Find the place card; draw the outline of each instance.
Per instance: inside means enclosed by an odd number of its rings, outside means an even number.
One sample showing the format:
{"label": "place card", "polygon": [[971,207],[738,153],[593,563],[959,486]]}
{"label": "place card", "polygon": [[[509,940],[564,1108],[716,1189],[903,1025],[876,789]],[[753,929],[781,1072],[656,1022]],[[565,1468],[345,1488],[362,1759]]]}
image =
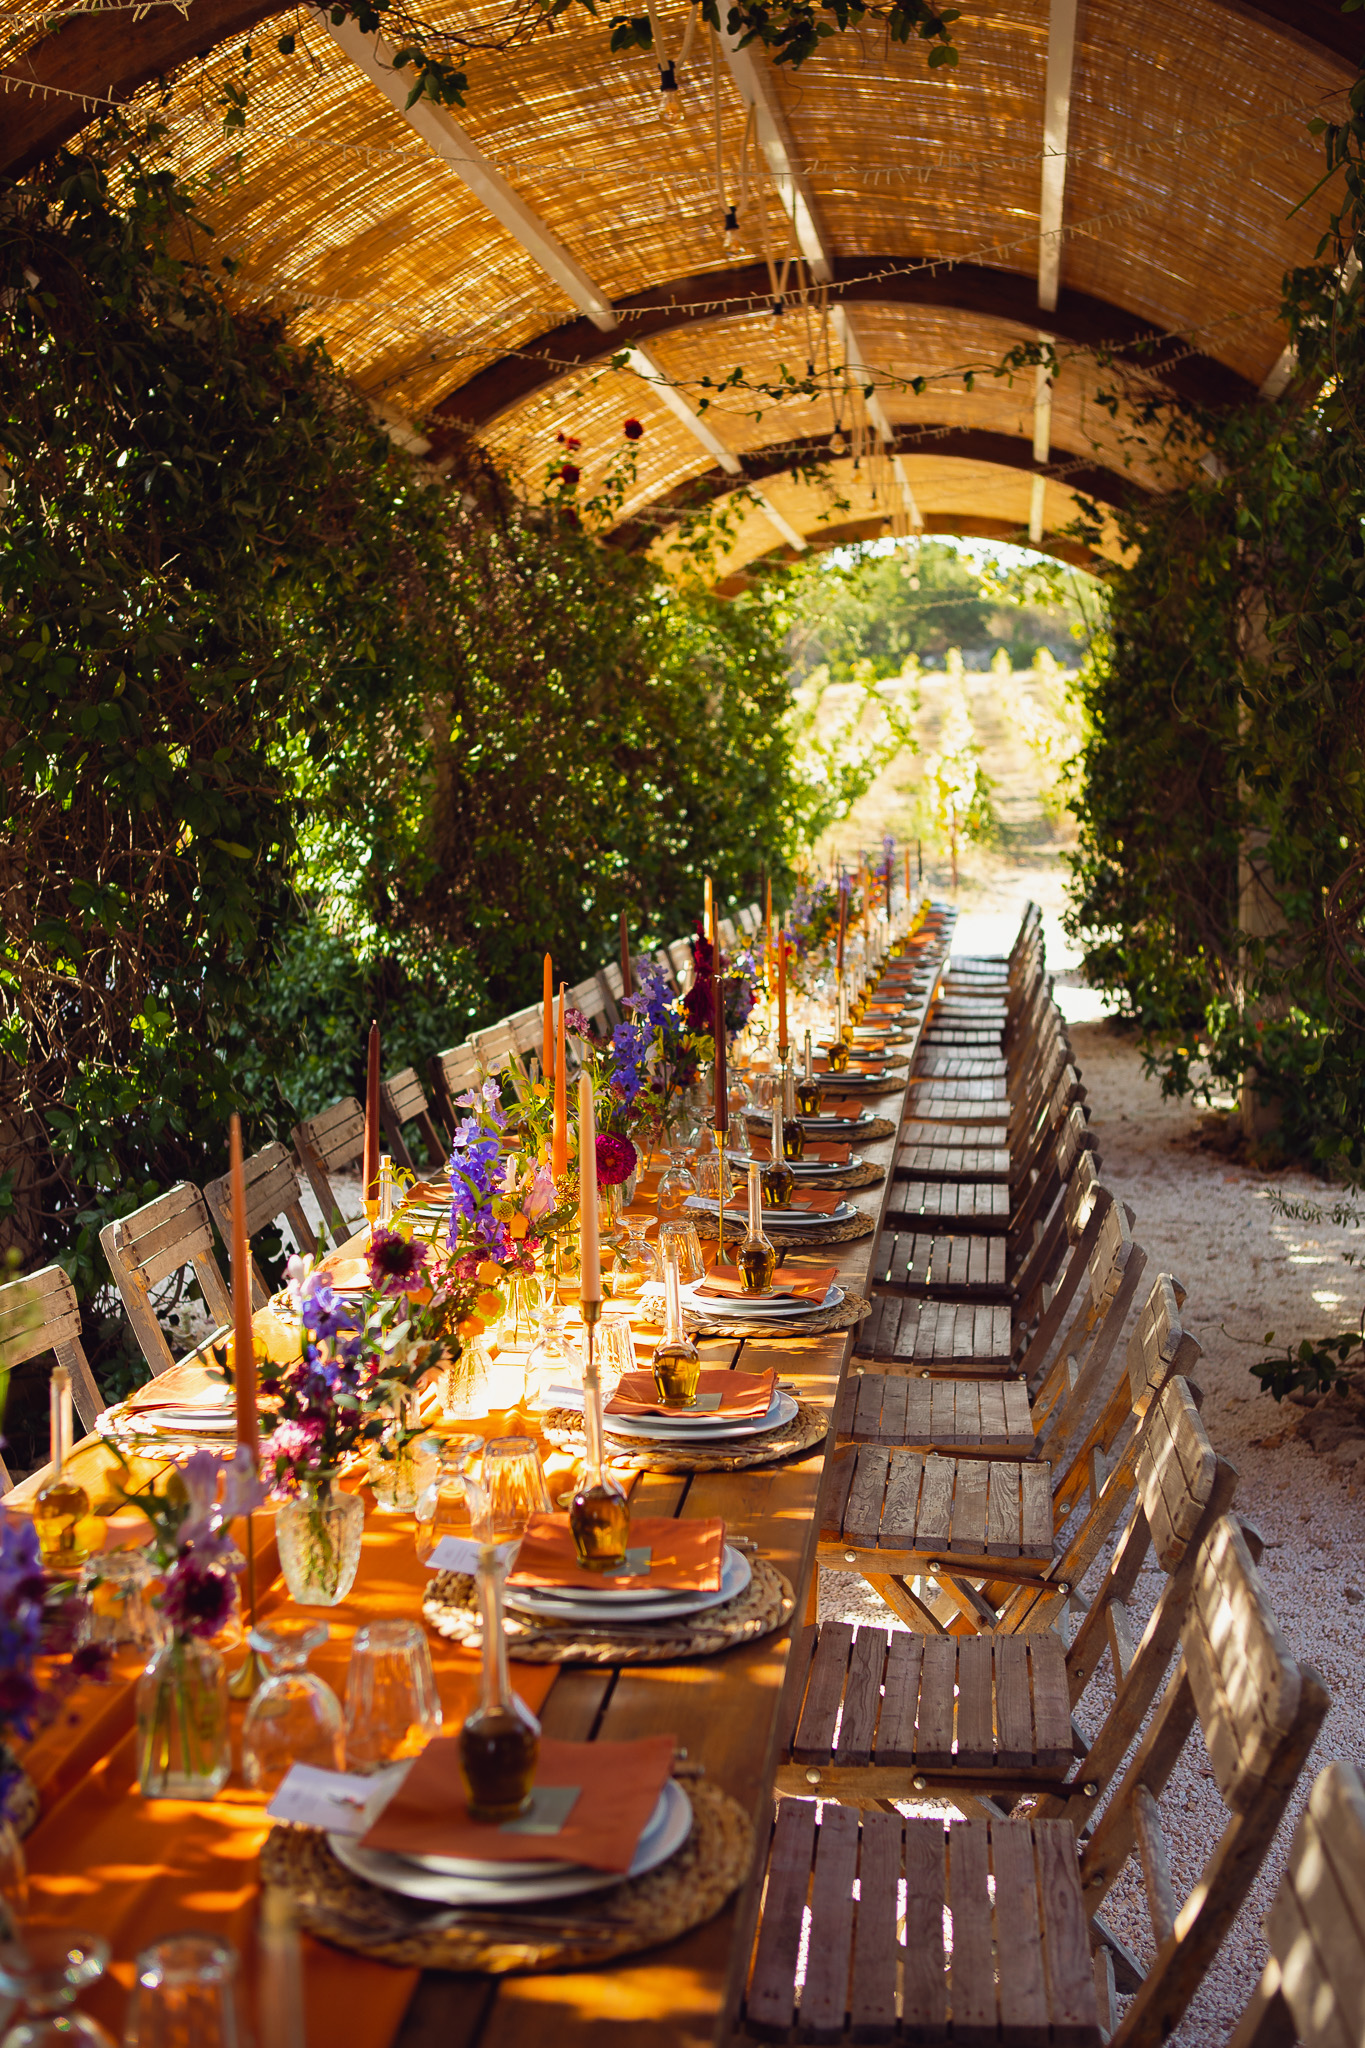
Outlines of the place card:
{"label": "place card", "polygon": [[331,1771],[297,1762],[292,1765],[266,1808],[267,1816],[274,1820],[311,1826],[338,1834],[357,1837],[366,1831],[365,1805],[376,1789],[374,1777]]}
{"label": "place card", "polygon": [[[428,1569],[435,1571],[450,1571],[475,1576],[479,1568],[482,1546],[473,1539],[447,1535],[437,1542],[425,1560]],[[496,1546],[498,1552],[510,1559],[518,1546],[514,1543]]]}

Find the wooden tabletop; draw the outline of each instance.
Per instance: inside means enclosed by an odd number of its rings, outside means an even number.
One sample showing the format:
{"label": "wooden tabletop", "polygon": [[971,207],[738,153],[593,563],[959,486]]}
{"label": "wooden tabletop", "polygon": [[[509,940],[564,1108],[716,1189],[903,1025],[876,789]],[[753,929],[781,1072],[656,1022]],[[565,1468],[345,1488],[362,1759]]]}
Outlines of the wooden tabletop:
{"label": "wooden tabletop", "polygon": [[[749,1884],[716,1919],[666,1947],[590,1972],[503,1979],[425,1975],[415,1995],[395,2048],[541,2048],[551,2038],[557,2048],[598,2048],[605,2027],[616,2042],[632,2037],[680,2048],[724,2038],[742,1990],[758,1907],[758,1868]],[[754,1818],[758,1843],[767,1841],[780,1731],[790,1718],[783,1691],[804,1673],[789,1672],[791,1640],[786,1631],[714,1659],[668,1667],[564,1668],[541,1712],[545,1734],[564,1739],[622,1740],[673,1732],[710,1780],[734,1796]],[[723,1517],[732,1532],[751,1539],[796,1590],[798,1619],[812,1604],[826,1447],[816,1452],[769,1467],[683,1478],[643,1476],[631,1499],[643,1513]],[[831,1417],[850,1358],[852,1332],[805,1340],[714,1340],[701,1345],[706,1361],[759,1372],[774,1364],[804,1399],[824,1405]],[[878,1228],[892,1192],[896,1137],[858,1149],[887,1173],[881,1185],[848,1195]],[[828,1248],[842,1284],[865,1292],[876,1235]],[[900,1126],[904,1089],[868,1105]]]}

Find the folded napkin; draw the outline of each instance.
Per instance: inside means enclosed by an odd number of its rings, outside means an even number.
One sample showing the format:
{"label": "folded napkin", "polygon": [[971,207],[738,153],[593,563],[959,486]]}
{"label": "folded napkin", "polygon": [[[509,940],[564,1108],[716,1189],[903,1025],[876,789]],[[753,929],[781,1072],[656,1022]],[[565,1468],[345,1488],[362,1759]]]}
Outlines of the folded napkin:
{"label": "folded napkin", "polygon": [[403,1855],[464,1856],[489,1861],[554,1860],[614,1872],[627,1872],[671,1770],[676,1746],[672,1734],[625,1742],[572,1743],[542,1738],[534,1786],[577,1786],[578,1795],[558,1831],[552,1834],[522,1832],[517,1825],[475,1821],[470,1817],[460,1771],[458,1737],[435,1738],[415,1761],[397,1793],[361,1839],[363,1846]]}
{"label": "folded napkin", "polygon": [[[813,1215],[827,1216],[833,1214],[846,1198],[837,1191],[824,1191],[799,1184],[793,1193],[790,1209],[781,1213],[802,1212]],[[727,1215],[747,1217],[747,1203],[741,1199],[727,1205]]]}
{"label": "folded napkin", "polygon": [[175,1366],[128,1396],[126,1409],[142,1411],[166,1408],[230,1408],[233,1404],[233,1392],[223,1372],[198,1360]]}
{"label": "folded napkin", "polygon": [[[798,1299],[821,1301],[837,1277],[838,1268],[833,1265],[800,1266],[783,1263],[778,1266],[774,1274],[771,1291],[775,1296],[787,1295]],[[742,1277],[734,1265],[726,1263],[712,1267],[695,1291],[698,1296],[741,1297],[745,1292]],[[726,1373],[728,1379],[736,1376]]]}
{"label": "folded napkin", "polygon": [[[766,1416],[772,1404],[776,1381],[776,1368],[755,1376],[723,1368],[703,1368],[699,1380],[699,1395],[719,1397],[718,1404],[707,1408],[710,1414],[747,1418]],[[637,1372],[623,1375],[618,1388],[604,1411],[609,1416],[655,1416],[682,1412],[676,1406],[666,1409],[659,1399],[652,1373]],[[637,1541],[638,1521],[631,1521],[631,1542]]]}
{"label": "folded napkin", "polygon": [[[607,1593],[617,1589],[718,1592],[721,1582],[725,1526],[723,1521],[652,1517],[631,1517],[629,1547],[650,1549],[650,1564],[648,1572],[608,1577],[579,1565],[566,1514],[540,1514],[530,1516],[508,1584],[525,1587],[583,1588]],[[624,1374],[622,1384],[646,1377]]]}
{"label": "folded napkin", "polygon": [[[882,1077],[886,1070],[884,1061],[865,1060],[854,1056],[850,1061],[848,1072],[869,1077]],[[829,1072],[827,1061],[822,1058],[815,1062],[817,1071],[824,1074]]]}
{"label": "folded napkin", "polygon": [[448,1202],[452,1195],[452,1184],[447,1176],[437,1180],[418,1180],[405,1193],[403,1199],[405,1204],[438,1201]]}
{"label": "folded napkin", "polygon": [[822,1102],[822,1115],[834,1116],[856,1121],[862,1116],[864,1105],[858,1099],[827,1096]]}
{"label": "folded napkin", "polygon": [[[847,1144],[816,1142],[807,1138],[803,1155],[805,1161],[815,1160],[835,1167],[848,1167],[851,1162],[851,1147]],[[771,1139],[753,1137],[750,1141],[750,1156],[765,1162],[771,1159]]]}
{"label": "folded napkin", "polygon": [[367,1291],[372,1284],[368,1260],[365,1256],[338,1257],[326,1262],[324,1268],[334,1289],[340,1292],[352,1292]]}

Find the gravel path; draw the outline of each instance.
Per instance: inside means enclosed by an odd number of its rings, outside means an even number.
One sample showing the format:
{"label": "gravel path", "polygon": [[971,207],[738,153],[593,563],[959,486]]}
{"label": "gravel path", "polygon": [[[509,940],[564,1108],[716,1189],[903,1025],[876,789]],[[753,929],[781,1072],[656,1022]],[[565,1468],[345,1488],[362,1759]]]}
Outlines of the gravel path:
{"label": "gravel path", "polygon": [[[1343,1262],[1343,1251],[1365,1248],[1358,1233],[1288,1221],[1272,1207],[1271,1189],[1321,1200],[1323,1186],[1306,1174],[1264,1175],[1207,1146],[1199,1109],[1162,1100],[1158,1085],[1146,1078],[1133,1039],[1104,1018],[1094,993],[1077,987],[1056,916],[1060,879],[1045,860],[993,879],[958,926],[957,951],[1005,951],[1029,893],[1043,900],[1048,916],[1048,953],[1088,1094],[1104,1181],[1135,1210],[1134,1236],[1149,1255],[1149,1272],[1171,1271],[1189,1291],[1184,1315],[1203,1345],[1204,1421],[1214,1444],[1239,1469],[1238,1509],[1266,1539],[1263,1572],[1291,1653],[1317,1667],[1332,1698],[1332,1707],[1290,1813],[1254,1890],[1174,2039],[1185,2048],[1212,2048],[1225,2042],[1266,1957],[1260,1928],[1312,1778],[1332,1758],[1365,1761],[1365,1435],[1319,1453],[1297,1432],[1304,1413],[1262,1394],[1248,1368],[1267,1353],[1267,1331],[1281,1344],[1356,1324],[1365,1294],[1365,1276]],[[1225,1816],[1197,1737],[1178,1766],[1162,1802],[1178,1893],[1184,1897],[1219,1837]],[[1104,1909],[1111,1925],[1145,1959],[1153,1952],[1141,1883],[1132,1866]],[[822,1613],[888,1624],[889,1616],[831,1575],[822,1576]],[[1154,1567],[1144,1574],[1133,1608],[1136,1634],[1162,1582]],[[1109,1700],[1097,1684],[1087,1696],[1085,1722],[1093,1726]]]}

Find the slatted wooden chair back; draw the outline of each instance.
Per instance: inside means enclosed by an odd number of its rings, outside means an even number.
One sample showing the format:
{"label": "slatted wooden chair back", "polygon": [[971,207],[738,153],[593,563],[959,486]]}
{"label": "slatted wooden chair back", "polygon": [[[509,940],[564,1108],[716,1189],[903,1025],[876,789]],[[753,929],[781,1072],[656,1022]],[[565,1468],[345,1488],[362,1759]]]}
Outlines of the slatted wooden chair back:
{"label": "slatted wooden chair back", "polygon": [[582,981],[566,992],[566,1001],[569,1008],[579,1010],[588,1020],[599,1037],[610,1036],[610,1030],[603,991],[595,975]]}
{"label": "slatted wooden chair back", "polygon": [[212,1224],[203,1194],[189,1183],[180,1183],[146,1206],[104,1227],[100,1234],[101,1244],[140,1348],[154,1376],[165,1372],[176,1362],[153,1306],[151,1295],[166,1280],[190,1267],[199,1286],[207,1309],[217,1326],[231,1323],[231,1300],[214,1254]]}
{"label": "slatted wooden chair back", "polygon": [[[244,1161],[247,1239],[284,1217],[299,1252],[316,1255],[319,1245],[302,1206],[302,1188],[291,1154],[281,1143],[273,1143]],[[225,1175],[205,1185],[204,1195],[224,1245],[231,1243],[232,1217],[230,1175]],[[253,1252],[251,1263],[253,1309],[264,1308],[270,1293]]]}
{"label": "slatted wooden chair back", "polygon": [[1230,2039],[1228,2048],[1292,2048],[1296,2040],[1306,2048],[1361,2048],[1365,2041],[1365,1787],[1355,1764],[1336,1760],[1318,1775],[1294,1835],[1286,1869],[1263,1924],[1270,1955],[1258,1985]]}
{"label": "slatted wooden chair back", "polygon": [[666,987],[677,993],[675,972],[669,952],[663,948],[652,955],[653,963],[664,977]]}
{"label": "slatted wooden chair back", "polygon": [[[595,977],[603,1004],[606,1031],[609,1035],[621,1021],[621,1014],[618,998],[622,985],[622,976],[619,963],[612,963],[609,967],[599,969]],[[613,971],[615,983],[613,988]]]}
{"label": "slatted wooden chair back", "polygon": [[1015,1325],[1026,1334],[1019,1351],[1028,1377],[1035,1390],[1040,1389],[1050,1368],[1055,1340],[1070,1313],[1103,1219],[1101,1212],[1114,1200],[1099,1180],[1099,1157],[1092,1149],[1083,1110],[1077,1105],[1069,1111],[1057,1143],[1056,1172],[1061,1196],[1040,1226],[1037,1241],[1015,1275]]}
{"label": "slatted wooden chair back", "polygon": [[481,1078],[477,1054],[472,1044],[466,1043],[431,1056],[428,1067],[435,1099],[451,1135],[464,1114],[457,1106],[460,1097],[479,1084]]}
{"label": "slatted wooden chair back", "polygon": [[[1145,1269],[1146,1254],[1133,1240],[1125,1206],[1097,1188],[1091,1210],[1096,1226],[1079,1234],[1065,1277],[1079,1297],[1074,1312],[1053,1341],[1049,1362],[1031,1351],[1026,1356],[1036,1374],[1044,1371],[1034,1403],[1035,1430],[1051,1456],[1064,1456],[1097,1401],[1109,1398],[1122,1381],[1122,1360],[1115,1358],[1115,1348]],[[1079,1289],[1082,1270],[1085,1290]]]}
{"label": "slatted wooden chair back", "polygon": [[[1113,2048],[1156,2048],[1173,2034],[1245,1899],[1285,1813],[1329,1703],[1320,1676],[1290,1656],[1241,1526],[1225,1514],[1198,1546],[1190,1599],[1180,1628],[1181,1658],[1081,1854],[1081,1882],[1090,1912],[1097,1912],[1130,1856],[1137,1851],[1152,1925],[1155,1957],[1112,2034]],[[1226,1816],[1223,1831],[1182,1905],[1176,1891],[1158,1802],[1196,1721]]]}
{"label": "slatted wooden chair back", "polygon": [[438,1126],[425,1090],[415,1067],[409,1067],[382,1080],[380,1094],[381,1120],[392,1158],[408,1171],[416,1171],[416,1164],[403,1134],[405,1126],[415,1124],[426,1148],[430,1165],[437,1168],[448,1151],[449,1138]]}
{"label": "slatted wooden chair back", "polygon": [[743,932],[747,935],[752,936],[758,931],[761,920],[761,915],[757,905],[750,905],[740,909],[738,913],[738,922]]}
{"label": "slatted wooden chair back", "polygon": [[336,1178],[362,1167],[364,1148],[364,1111],[356,1097],[344,1098],[312,1118],[304,1119],[291,1134],[293,1147],[321,1209],[324,1228],[337,1245],[350,1235],[363,1217],[363,1192],[357,1198],[358,1218],[347,1219],[333,1184]]}
{"label": "slatted wooden chair back", "polygon": [[537,1078],[541,1076],[544,1046],[544,1002],[530,1005],[512,1014],[508,1021],[516,1049],[528,1073]]}
{"label": "slatted wooden chair back", "polygon": [[681,993],[689,986],[693,969],[693,960],[690,942],[685,938],[668,944],[667,952],[676,989]]}
{"label": "slatted wooden chair back", "polygon": [[622,970],[619,960],[612,960],[599,971],[599,979],[605,981],[608,992],[619,1008],[625,992]]}
{"label": "slatted wooden chair back", "polygon": [[[81,1343],[81,1316],[73,1282],[61,1266],[54,1264],[0,1286],[0,1371],[6,1375],[50,1351],[70,1375],[74,1405],[86,1430],[92,1429],[106,1406],[93,1377]],[[7,1492],[12,1481],[0,1458],[0,1483]]]}

